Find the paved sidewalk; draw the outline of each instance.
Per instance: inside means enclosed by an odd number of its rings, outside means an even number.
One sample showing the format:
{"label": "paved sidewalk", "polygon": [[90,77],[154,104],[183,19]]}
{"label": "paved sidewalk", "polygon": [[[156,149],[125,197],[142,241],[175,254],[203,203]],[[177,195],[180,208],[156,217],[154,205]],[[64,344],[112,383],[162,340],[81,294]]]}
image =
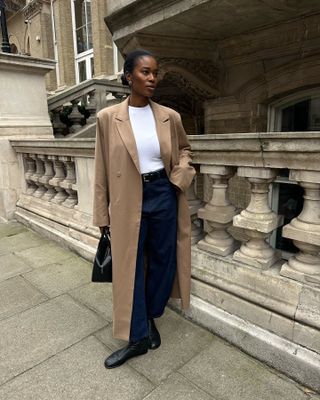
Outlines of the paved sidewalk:
{"label": "paved sidewalk", "polygon": [[112,338],[112,327],[111,288],[109,284],[90,284],[91,265],[83,259],[34,233],[15,221],[8,224],[0,224],[0,400],[50,400],[95,400],[99,399],[126,400],[252,400],[295,400],[320,399],[319,396],[240,351],[209,332],[193,324],[169,309],[158,323],[163,342],[160,348],[136,359],[132,359],[122,367],[112,370],[106,370],[103,365],[104,358],[124,343]]}

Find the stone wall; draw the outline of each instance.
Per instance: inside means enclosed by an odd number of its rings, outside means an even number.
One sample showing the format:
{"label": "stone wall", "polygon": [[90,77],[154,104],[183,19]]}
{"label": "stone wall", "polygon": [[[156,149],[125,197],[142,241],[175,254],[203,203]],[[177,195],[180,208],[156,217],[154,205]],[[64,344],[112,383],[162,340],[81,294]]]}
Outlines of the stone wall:
{"label": "stone wall", "polygon": [[320,82],[320,70],[318,50],[320,46],[319,15],[302,17],[294,21],[278,24],[269,28],[262,29],[223,40],[217,44],[222,70],[224,77],[221,83],[221,96],[205,103],[205,133],[229,133],[267,131],[267,119],[268,105],[277,99],[290,93],[299,91],[307,88],[319,86]]}

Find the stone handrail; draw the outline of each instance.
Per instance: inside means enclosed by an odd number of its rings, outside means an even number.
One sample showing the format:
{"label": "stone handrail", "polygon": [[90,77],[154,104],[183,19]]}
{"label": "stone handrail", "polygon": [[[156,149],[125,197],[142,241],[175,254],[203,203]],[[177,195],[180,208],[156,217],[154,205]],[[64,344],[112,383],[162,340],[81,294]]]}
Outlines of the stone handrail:
{"label": "stone handrail", "polygon": [[80,137],[93,137],[95,130],[95,118],[97,112],[108,105],[112,105],[114,102],[118,102],[129,93],[129,89],[118,83],[105,79],[99,79],[93,78],[65,90],[61,92],[48,97],[48,107],[51,114],[55,137],[61,137],[69,135]]}
{"label": "stone handrail", "polygon": [[[320,152],[320,132],[274,132],[272,133],[243,133],[237,134],[195,135],[189,136],[193,154],[193,162],[200,165],[200,173],[210,176],[212,184],[212,199],[203,207],[198,208],[197,216],[205,222],[206,236],[197,243],[198,247],[211,253],[226,256],[231,254],[234,260],[262,269],[267,269],[277,262],[281,256],[270,245],[267,240],[273,231],[283,224],[283,218],[272,211],[268,203],[269,187],[276,177],[279,170],[285,168],[289,170],[289,180],[297,182],[304,190],[304,204],[301,214],[283,227],[282,236],[291,239],[300,252],[283,262],[280,274],[310,284],[320,284]],[[251,189],[249,206],[239,213],[229,200],[227,191],[230,178],[236,174],[249,182]],[[228,230],[231,225],[243,231],[244,235],[248,240],[242,242],[240,246]]]}

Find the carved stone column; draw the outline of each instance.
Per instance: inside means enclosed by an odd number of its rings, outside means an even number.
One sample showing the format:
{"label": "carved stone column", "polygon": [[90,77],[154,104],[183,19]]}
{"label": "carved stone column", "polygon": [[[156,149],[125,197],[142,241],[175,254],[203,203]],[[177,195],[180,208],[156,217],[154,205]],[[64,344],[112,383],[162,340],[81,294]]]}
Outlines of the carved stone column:
{"label": "carved stone column", "polygon": [[71,157],[65,156],[60,156],[59,159],[61,161],[65,164],[66,168],[66,175],[64,180],[59,182],[59,186],[64,189],[67,193],[68,195],[64,201],[63,201],[62,205],[70,208],[74,207],[78,202],[77,193],[74,189],[74,185],[76,182],[76,177],[74,161]]}
{"label": "carved stone column", "polygon": [[49,184],[49,181],[54,177],[54,173],[52,161],[45,155],[41,155],[37,156],[43,161],[45,167],[45,171],[44,175],[40,178],[39,177],[39,182],[41,182],[47,190],[45,194],[43,195],[42,199],[48,201],[52,199],[56,194],[56,192],[53,186]]}
{"label": "carved stone column", "polygon": [[65,174],[64,167],[63,163],[59,160],[58,156],[48,156],[48,159],[53,161],[54,169],[55,173],[54,177],[50,180],[49,179],[49,184],[52,185],[57,193],[56,194],[51,200],[51,202],[58,204],[60,204],[67,198],[67,194],[63,188],[59,186],[59,183],[65,179]]}
{"label": "carved stone column", "polygon": [[235,207],[230,203],[227,192],[228,184],[228,180],[235,174],[235,169],[231,167],[205,165],[201,165],[200,169],[201,173],[209,174],[212,180],[213,193],[210,202],[206,204],[204,208],[199,209],[198,214],[199,218],[205,220],[207,225],[208,233],[203,240],[198,243],[198,248],[220,255],[225,256],[233,252],[237,248],[237,244],[233,237],[228,233],[227,228],[232,224],[232,220],[236,212]]}
{"label": "carved stone column", "polygon": [[192,183],[188,189],[186,193],[187,198],[189,206],[190,215],[191,221],[191,244],[196,244],[201,238],[202,240],[203,234],[202,221],[199,219],[197,214],[199,209],[201,208],[203,204],[201,200],[197,197],[195,191],[196,179],[195,177]]}
{"label": "carved stone column", "polygon": [[36,165],[35,161],[31,158],[29,154],[23,154],[24,161],[25,165],[25,169],[26,171],[24,175],[26,180],[27,188],[26,193],[30,195],[34,195],[32,194],[37,190],[37,186],[31,178],[35,173],[36,171]]}
{"label": "carved stone column", "polygon": [[292,239],[294,244],[301,251],[290,259],[281,268],[281,274],[299,281],[310,283],[320,284],[320,192],[320,171],[300,171],[291,170],[289,179],[296,181],[304,188],[304,201],[303,208],[299,216],[293,219],[288,225],[284,226],[282,236]]}
{"label": "carved stone column", "polygon": [[238,176],[244,177],[250,182],[251,190],[251,199],[247,208],[233,218],[233,224],[237,227],[243,228],[249,240],[241,245],[240,249],[234,253],[233,258],[244,263],[263,269],[267,269],[277,261],[280,256],[266,241],[270,236],[273,230],[282,224],[284,218],[276,214],[269,208],[268,199],[269,185],[275,178],[277,174],[277,170],[265,168],[245,167],[239,167],[237,172]]}
{"label": "carved stone column", "polygon": [[30,157],[35,161],[36,165],[36,170],[35,172],[30,178],[35,184],[37,187],[36,191],[33,194],[34,198],[35,197],[41,198],[44,195],[47,190],[43,183],[40,180],[43,176],[45,172],[44,168],[44,164],[42,160],[40,159],[38,155],[30,155]]}

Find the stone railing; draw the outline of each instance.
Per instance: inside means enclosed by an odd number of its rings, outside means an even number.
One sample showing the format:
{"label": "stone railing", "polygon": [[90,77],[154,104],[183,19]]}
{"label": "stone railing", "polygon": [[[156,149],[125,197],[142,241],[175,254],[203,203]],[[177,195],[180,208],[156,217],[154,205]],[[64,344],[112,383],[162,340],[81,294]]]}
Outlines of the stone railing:
{"label": "stone railing", "polygon": [[16,218],[36,229],[52,236],[75,250],[86,258],[92,257],[99,233],[98,229],[92,226],[92,188],[95,139],[79,139],[75,140],[61,139],[49,140],[15,140],[10,142],[18,155],[22,178],[22,192],[19,197],[17,204]]}
{"label": "stone railing", "polygon": [[81,83],[65,90],[52,96],[48,97],[48,106],[52,121],[54,133],[55,137],[62,137],[66,136],[73,137],[94,137],[95,131],[95,120],[97,112],[108,105],[120,102],[122,98],[129,93],[129,89],[116,82],[112,82],[106,79],[95,79],[95,78]]}
{"label": "stone railing", "polygon": [[[290,169],[289,179],[297,182],[304,190],[304,202],[303,209],[299,216],[283,227],[283,236],[292,240],[299,252],[281,264],[281,275],[312,284],[320,284],[320,136],[320,132],[296,132],[292,133],[232,134],[189,136],[194,155],[193,162],[200,165],[200,172],[210,177],[212,188],[212,196],[209,202],[198,209],[197,216],[205,222],[206,233],[204,238],[197,243],[198,248],[220,256],[232,255],[233,259],[261,269],[268,269],[280,259],[279,253],[267,243],[273,231],[283,224],[283,218],[272,211],[268,203],[268,194],[270,186],[278,174],[279,169]],[[229,179],[236,174],[249,182],[251,190],[249,204],[246,209],[237,211],[228,198],[228,187]],[[247,239],[241,243],[237,242],[229,231],[230,226],[240,229]]]}

